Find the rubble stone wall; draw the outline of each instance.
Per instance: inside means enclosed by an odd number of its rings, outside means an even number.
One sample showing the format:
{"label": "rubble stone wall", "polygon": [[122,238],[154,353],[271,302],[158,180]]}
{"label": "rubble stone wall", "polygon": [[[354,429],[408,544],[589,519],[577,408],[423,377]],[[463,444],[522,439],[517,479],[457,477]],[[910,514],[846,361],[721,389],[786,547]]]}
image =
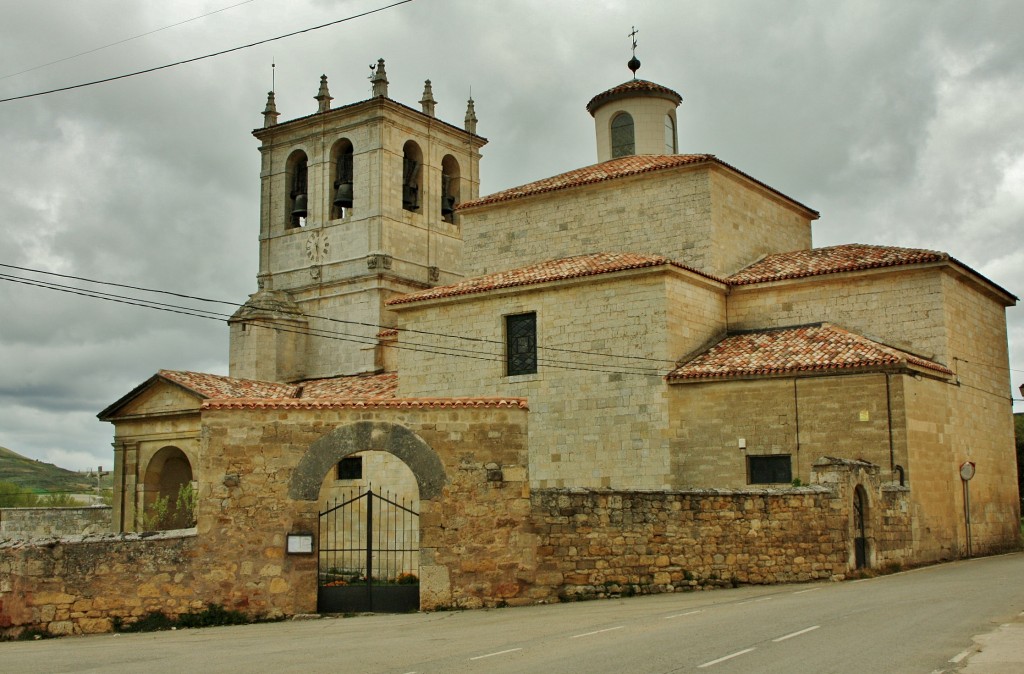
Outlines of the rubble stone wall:
{"label": "rubble stone wall", "polygon": [[196,555],[195,530],[180,530],[145,536],[138,534],[111,534],[0,543],[0,636],[15,636],[27,628],[55,635],[87,634],[111,631],[117,618],[130,622],[153,610],[174,615],[201,608],[207,603],[225,603],[219,568],[223,560],[204,559]]}
{"label": "rubble stone wall", "polygon": [[535,490],[532,495],[534,526],[539,539],[536,585],[552,588],[552,595],[562,599],[683,591],[739,584],[765,584],[841,578],[855,569],[853,495],[858,486],[864,490],[868,502],[865,531],[870,568],[913,561],[909,489],[881,483],[878,467],[864,462],[824,458],[816,461],[810,486],[775,489],[733,489],[674,491],[631,491],[556,489]]}
{"label": "rubble stone wall", "polygon": [[0,540],[83,534],[103,533],[111,531],[111,520],[112,508],[108,506],[82,506],[80,507],[40,507],[18,508],[0,508]]}

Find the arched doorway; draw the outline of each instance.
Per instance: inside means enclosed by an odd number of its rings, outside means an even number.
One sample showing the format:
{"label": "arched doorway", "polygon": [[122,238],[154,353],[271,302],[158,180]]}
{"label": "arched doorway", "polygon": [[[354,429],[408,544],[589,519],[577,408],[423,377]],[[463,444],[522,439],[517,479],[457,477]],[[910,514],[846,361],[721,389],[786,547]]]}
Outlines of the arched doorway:
{"label": "arched doorway", "polygon": [[318,533],[318,611],[328,613],[365,612],[413,612],[419,608],[419,561],[420,557],[419,490],[413,473],[398,457],[384,451],[368,451],[346,456],[327,475],[321,488]]}
{"label": "arched doorway", "polygon": [[853,513],[855,561],[855,569],[861,569],[868,567],[868,555],[866,529],[866,520],[868,507],[867,496],[863,486],[857,485],[854,491]]}
{"label": "arched doorway", "polygon": [[140,525],[144,529],[159,530],[185,528],[194,526],[195,522],[192,466],[187,456],[180,448],[173,446],[166,446],[157,451],[149,462],[145,475],[144,506]]}
{"label": "arched doorway", "polygon": [[386,422],[361,421],[335,429],[312,444],[294,471],[289,486],[289,497],[319,503],[319,524],[316,542],[318,561],[318,610],[322,612],[372,611],[406,611],[419,609],[419,504],[438,497],[448,478],[439,457],[419,436],[403,426]]}

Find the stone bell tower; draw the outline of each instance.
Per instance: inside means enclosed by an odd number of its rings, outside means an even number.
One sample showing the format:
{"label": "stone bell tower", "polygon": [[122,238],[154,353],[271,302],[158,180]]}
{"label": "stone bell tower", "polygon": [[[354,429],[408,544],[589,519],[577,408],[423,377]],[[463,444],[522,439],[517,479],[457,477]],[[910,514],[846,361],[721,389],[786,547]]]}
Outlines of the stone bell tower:
{"label": "stone bell tower", "polygon": [[479,149],[488,141],[476,134],[476,115],[470,99],[464,130],[436,118],[431,82],[426,80],[419,111],[390,99],[383,58],[373,67],[371,98],[332,109],[326,76],[322,75],[314,113],[280,123],[273,91],[268,96],[262,128],[254,130],[262,154],[258,289],[230,320],[230,376],[277,381],[287,381],[380,371],[383,365],[378,332],[394,325],[393,315],[383,307],[392,296],[456,281],[462,277],[462,234],[455,205],[479,196]]}

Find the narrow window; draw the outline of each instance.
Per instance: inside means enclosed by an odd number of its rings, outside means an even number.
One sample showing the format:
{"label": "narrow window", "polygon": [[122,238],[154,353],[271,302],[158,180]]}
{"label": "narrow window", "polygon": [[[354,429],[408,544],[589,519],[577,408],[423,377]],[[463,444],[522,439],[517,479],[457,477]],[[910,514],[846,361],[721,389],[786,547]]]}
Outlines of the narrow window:
{"label": "narrow window", "polygon": [[355,480],[362,479],[362,457],[357,456],[343,458],[337,465],[337,480]]}
{"label": "narrow window", "polygon": [[333,183],[334,191],[332,205],[334,218],[344,218],[348,210],[352,208],[354,199],[353,180],[353,146],[348,140],[342,139],[337,145],[335,167],[335,179]]}
{"label": "narrow window", "polygon": [[414,211],[418,210],[420,206],[422,154],[417,144],[411,140],[404,144],[403,153],[402,205],[405,210]]}
{"label": "narrow window", "polygon": [[442,161],[442,185],[441,216],[445,222],[454,223],[455,205],[459,203],[460,179],[460,168],[455,158],[447,154]]}
{"label": "narrow window", "polygon": [[290,177],[289,205],[288,222],[290,228],[301,227],[305,224],[307,214],[308,197],[307,190],[307,159],[304,153],[299,152],[294,155],[290,161],[291,166]]}
{"label": "narrow window", "polygon": [[537,372],[536,313],[531,313],[506,316],[506,350],[507,372],[508,376],[527,374],[533,374]]}
{"label": "narrow window", "polygon": [[671,115],[665,115],[665,127],[664,131],[665,135],[665,154],[675,154],[677,151],[677,141],[676,136],[675,123]]}
{"label": "narrow window", "polygon": [[788,484],[792,482],[791,456],[787,455],[772,455],[768,456],[748,456],[749,484]]}
{"label": "narrow window", "polygon": [[611,124],[611,156],[614,158],[635,154],[634,125],[632,117],[627,112],[622,112],[615,116]]}

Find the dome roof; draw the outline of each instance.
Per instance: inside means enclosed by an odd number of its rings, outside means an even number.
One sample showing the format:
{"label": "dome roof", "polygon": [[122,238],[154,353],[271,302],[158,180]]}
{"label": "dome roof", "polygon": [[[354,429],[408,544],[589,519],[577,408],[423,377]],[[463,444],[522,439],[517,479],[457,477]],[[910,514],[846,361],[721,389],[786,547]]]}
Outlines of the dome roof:
{"label": "dome roof", "polygon": [[603,92],[593,97],[586,106],[591,115],[594,115],[597,109],[610,102],[626,98],[643,97],[654,97],[666,99],[678,106],[682,100],[681,95],[666,87],[643,79],[633,79]]}

